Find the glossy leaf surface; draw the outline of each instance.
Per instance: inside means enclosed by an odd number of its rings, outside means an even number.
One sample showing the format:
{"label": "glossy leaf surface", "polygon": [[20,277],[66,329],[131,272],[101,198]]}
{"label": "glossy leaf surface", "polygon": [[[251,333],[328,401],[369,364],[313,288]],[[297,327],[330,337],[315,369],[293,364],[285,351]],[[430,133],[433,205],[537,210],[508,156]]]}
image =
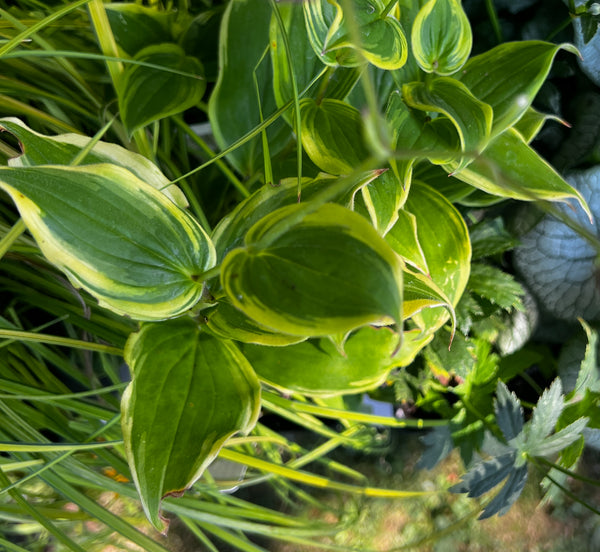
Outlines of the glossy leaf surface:
{"label": "glossy leaf surface", "polygon": [[454,73],[464,65],[471,51],[472,43],[472,33],[468,19],[462,8],[460,0],[429,0],[421,8],[414,21],[411,34],[412,50],[417,62],[422,69],[429,73],[434,72],[440,75],[450,75]]}
{"label": "glossy leaf surface", "polygon": [[[430,278],[455,307],[467,284],[470,271],[471,249],[468,233],[464,220],[454,206],[439,193],[426,185],[414,183],[405,207],[416,219],[418,242],[426,259]],[[427,329],[431,330],[440,326],[448,320],[448,311],[439,309],[427,309],[418,314]]]}
{"label": "glossy leaf surface", "polygon": [[433,80],[426,84],[421,82],[408,84],[403,87],[402,91],[404,99],[409,106],[424,111],[438,112],[446,116],[452,122],[459,136],[462,150],[467,154],[458,166],[457,171],[466,166],[472,157],[483,150],[489,140],[492,124],[493,115],[491,106],[480,101],[472,95],[468,88],[452,78],[442,77]]}
{"label": "glossy leaf surface", "polygon": [[175,316],[191,308],[201,297],[203,285],[197,276],[214,265],[216,255],[210,239],[196,221],[162,194],[123,168],[107,164],[78,167],[50,166],[17,168],[0,167],[0,185],[14,200],[24,221],[46,258],[64,272],[75,286],[85,289],[104,306],[116,312],[140,320],[156,320]]}
{"label": "glossy leaf surface", "polygon": [[381,384],[397,361],[392,355],[397,345],[398,336],[388,328],[375,328],[368,326],[357,331],[345,341],[343,356],[329,338],[313,339],[290,347],[278,348],[246,345],[241,349],[256,371],[259,378],[280,389],[314,395],[328,396],[349,393],[356,393],[373,388]]}
{"label": "glossy leaf surface", "polygon": [[[23,151],[21,156],[8,160],[9,166],[18,167],[26,167],[40,165],[70,165],[90,142],[90,138],[75,134],[64,134],[53,136],[42,135],[30,129],[18,119],[14,118],[0,119],[0,129],[4,129],[17,137]],[[106,163],[111,163],[129,170],[146,183],[162,192],[180,207],[187,207],[187,200],[181,190],[174,184],[170,184],[168,180],[156,165],[143,156],[112,143],[98,141],[78,165]]]}
{"label": "glossy leaf surface", "polygon": [[[557,172],[526,143],[517,131],[509,129],[492,140],[484,152],[467,167],[456,174],[457,178],[486,192],[494,195],[528,201],[544,199],[549,200],[561,200],[576,199],[587,213],[587,205],[580,194],[565,181]],[[454,171],[457,165],[451,164],[445,167],[450,172]]]}
{"label": "glossy leaf surface", "polygon": [[549,73],[555,56],[561,49],[576,52],[571,45],[560,45],[539,41],[507,42],[470,59],[461,71],[455,76],[466,85],[475,97],[491,106],[494,112],[493,135],[499,134],[514,124],[525,114]]}
{"label": "glossy leaf surface", "polygon": [[400,322],[402,318],[402,271],[400,262],[391,249],[363,217],[335,204],[327,204],[312,212],[301,204],[282,208],[256,223],[246,235],[244,247],[231,251],[224,260],[221,275],[222,285],[231,303],[248,316],[266,327],[293,335],[314,336],[344,333],[367,324]]}
{"label": "glossy leaf surface", "polygon": [[123,73],[120,85],[119,104],[123,123],[130,134],[152,122],[181,112],[196,105],[202,98],[206,88],[202,64],[194,57],[186,56],[182,48],[175,44],[165,43],[146,47],[135,55],[135,60],[177,70],[195,75],[195,78],[140,65],[129,65]]}
{"label": "glossy leaf surface", "polygon": [[122,397],[122,425],[127,459],[146,514],[156,528],[163,529],[163,520],[160,515],[160,503],[165,496],[178,495],[193,484],[214,459],[229,437],[238,432],[248,433],[257,421],[260,404],[260,386],[252,367],[234,345],[201,332],[195,322],[189,318],[182,318],[164,323],[143,325],[140,331],[131,335],[125,348],[125,359],[132,371],[132,381]]}
{"label": "glossy leaf surface", "polygon": [[300,105],[304,147],[311,160],[322,170],[334,175],[349,174],[361,164],[369,155],[368,150],[363,139],[363,125],[361,116],[359,111],[348,104],[339,100],[325,99],[320,103],[310,99],[303,99]]}

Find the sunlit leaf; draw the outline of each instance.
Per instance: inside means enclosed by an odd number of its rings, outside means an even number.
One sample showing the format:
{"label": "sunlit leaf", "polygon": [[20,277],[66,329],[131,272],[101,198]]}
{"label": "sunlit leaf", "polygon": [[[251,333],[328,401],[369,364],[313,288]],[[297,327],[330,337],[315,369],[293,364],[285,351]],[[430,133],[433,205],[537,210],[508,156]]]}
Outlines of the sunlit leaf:
{"label": "sunlit leaf", "polygon": [[194,57],[186,56],[182,48],[176,44],[165,43],[146,47],[135,55],[135,60],[177,70],[195,75],[195,78],[140,65],[129,64],[123,73],[119,89],[119,105],[123,122],[130,134],[152,122],[184,111],[194,106],[201,100],[206,88],[202,64]]}
{"label": "sunlit leaf", "polygon": [[416,216],[403,209],[398,211],[397,219],[392,229],[384,236],[387,242],[402,258],[406,262],[412,265],[425,274],[429,273],[426,260],[422,249],[418,240]]}
{"label": "sunlit leaf", "polygon": [[[70,165],[73,161],[90,142],[90,138],[77,134],[64,134],[52,136],[46,136],[33,131],[18,119],[13,118],[0,119],[0,128],[5,130],[17,137],[23,151],[21,156],[8,160],[9,166],[18,167],[24,167],[40,165]],[[187,207],[187,200],[177,185],[171,184],[158,167],[144,156],[128,150],[116,144],[98,141],[78,165],[109,163],[120,166],[132,172],[140,179],[163,193],[181,207]]]}
{"label": "sunlit leaf", "polygon": [[246,345],[241,349],[254,368],[258,376],[270,384],[285,391],[296,391],[304,394],[330,396],[339,394],[356,393],[376,387],[382,383],[391,369],[398,364],[392,355],[397,345],[398,336],[388,328],[374,328],[369,326],[358,330],[344,342],[344,354],[340,353],[329,338],[316,339],[283,348],[278,348]]}
{"label": "sunlit leaf", "polygon": [[472,33],[468,19],[462,8],[460,0],[429,0],[421,8],[414,21],[411,34],[412,50],[417,62],[422,69],[429,73],[434,72],[440,75],[450,75],[454,73],[464,65],[470,53],[472,45]]}
{"label": "sunlit leaf", "polygon": [[234,345],[201,332],[195,322],[189,318],[181,318],[167,323],[143,325],[141,330],[130,337],[125,350],[125,359],[132,373],[132,381],[122,397],[122,426],[127,459],[146,514],[156,528],[164,529],[164,521],[160,514],[160,504],[163,498],[170,495],[179,495],[196,481],[216,456],[229,437],[238,432],[248,433],[256,423],[260,408],[260,386],[252,367]]}
{"label": "sunlit leaf", "polygon": [[374,226],[382,236],[385,236],[395,224],[398,218],[398,212],[404,201],[405,194],[399,181],[392,171],[387,171],[367,185],[361,188],[361,194],[366,208]]}
{"label": "sunlit leaf", "polygon": [[230,251],[224,260],[221,273],[222,286],[232,304],[250,317],[266,327],[293,335],[316,336],[343,333],[367,324],[400,322],[402,318],[402,268],[397,256],[363,217],[336,204],[325,204],[313,212],[301,204],[281,208],[256,223],[245,236],[244,247]]}
{"label": "sunlit leaf", "polygon": [[24,221],[46,258],[64,272],[75,286],[85,289],[104,306],[118,313],[142,320],[156,320],[175,316],[191,308],[201,297],[204,284],[198,277],[215,264],[216,257],[213,245],[201,226],[185,211],[178,207],[153,187],[140,180],[132,173],[116,165],[101,164],[79,167],[49,166],[17,168],[0,167],[0,185],[14,200]]}

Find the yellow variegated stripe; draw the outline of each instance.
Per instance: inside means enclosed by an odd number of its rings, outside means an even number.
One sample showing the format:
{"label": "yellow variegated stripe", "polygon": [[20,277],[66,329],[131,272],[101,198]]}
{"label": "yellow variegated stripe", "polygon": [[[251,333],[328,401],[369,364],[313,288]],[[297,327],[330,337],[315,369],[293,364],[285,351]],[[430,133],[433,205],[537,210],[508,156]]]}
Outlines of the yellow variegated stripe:
{"label": "yellow variegated stripe", "polygon": [[466,86],[453,78],[439,77],[426,84],[422,83],[412,83],[404,85],[402,89],[403,97],[409,106],[425,111],[431,111],[444,114],[453,124],[460,138],[461,150],[467,153],[455,169],[460,170],[469,163],[471,158],[482,151],[489,142],[492,126],[493,112],[490,106],[474,97]]}
{"label": "yellow variegated stripe", "polygon": [[[25,125],[20,119],[12,118],[0,119],[0,127],[17,137],[23,149],[23,155],[9,160],[8,165],[14,167],[20,167],[42,165],[69,165],[80,151],[87,147],[91,139],[85,136],[71,133],[52,136],[47,136],[34,131]],[[162,192],[180,207],[186,207],[188,203],[184,194],[175,184],[171,184],[156,165],[143,156],[115,144],[99,141],[92,148],[80,165],[88,164],[109,163],[118,165],[131,171],[142,180]]]}
{"label": "yellow variegated stripe", "polygon": [[322,0],[305,0],[303,3],[305,23],[311,45],[313,49],[319,58],[324,64],[332,66],[338,66],[335,53],[326,53],[326,45],[331,38],[333,34],[337,32],[342,21],[343,13],[339,4],[333,0],[330,3],[329,9],[335,9],[335,15],[331,24],[327,24],[323,10],[323,4]]}
{"label": "yellow variegated stripe", "polygon": [[162,194],[123,168],[111,165],[92,165],[81,167],[44,166],[23,168],[0,167],[0,187],[9,193],[15,202],[25,223],[47,259],[65,272],[73,284],[86,290],[104,306],[118,313],[142,320],[155,320],[174,316],[186,311],[200,298],[204,286],[196,277],[214,265],[216,260],[214,248],[205,232],[194,219]]}
{"label": "yellow variegated stripe", "polygon": [[300,336],[316,336],[343,333],[367,324],[402,322],[402,267],[399,258],[363,217],[338,205],[326,204],[290,226],[286,231],[281,232],[281,221],[292,220],[305,207],[301,204],[279,209],[253,226],[246,236],[245,247],[231,251],[224,260],[221,273],[221,283],[231,303],[249,317],[272,330]]}
{"label": "yellow variegated stripe", "polygon": [[419,66],[428,73],[434,72],[440,75],[450,75],[454,73],[464,65],[468,58],[472,47],[472,34],[470,24],[459,0],[429,0],[420,9],[414,21],[411,36],[412,51]]}
{"label": "yellow variegated stripe", "polygon": [[[456,174],[457,178],[473,186],[493,195],[528,201],[541,200],[557,200],[564,201],[570,199],[578,201],[587,214],[591,217],[588,205],[578,191],[571,186],[536,152],[530,147],[516,130],[509,129],[492,140],[484,152],[464,170]],[[446,165],[446,170],[453,171],[454,165]]]}

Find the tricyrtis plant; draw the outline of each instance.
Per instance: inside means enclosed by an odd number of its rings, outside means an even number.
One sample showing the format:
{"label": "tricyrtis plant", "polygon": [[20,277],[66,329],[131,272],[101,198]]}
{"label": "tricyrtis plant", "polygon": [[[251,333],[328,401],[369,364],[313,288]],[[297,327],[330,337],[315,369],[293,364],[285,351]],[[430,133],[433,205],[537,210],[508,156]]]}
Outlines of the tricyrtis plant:
{"label": "tricyrtis plant", "polygon": [[[233,434],[251,432],[257,421],[262,386],[309,396],[333,397],[375,388],[396,368],[408,366],[448,321],[454,332],[455,310],[470,276],[471,246],[466,224],[451,200],[475,194],[524,200],[574,200],[587,211],[584,199],[528,145],[549,117],[530,107],[560,49],[575,52],[573,46],[534,41],[503,44],[469,60],[473,35],[459,0],[346,0],[313,0],[280,4],[263,0],[230,0],[221,18],[217,80],[207,99],[209,124],[222,153],[184,175],[188,178],[224,157],[238,175],[223,167],[244,198],[210,230],[205,217],[195,217],[187,207],[186,195],[161,172],[155,161],[173,169],[156,151],[173,125],[185,126],[179,114],[200,103],[206,92],[203,68],[216,60],[198,58],[189,46],[204,19],[128,4],[89,3],[92,22],[107,62],[120,117],[113,123],[128,147],[130,137],[144,156],[102,140],[102,131],[93,139],[71,134],[52,136],[34,131],[19,119],[3,118],[0,127],[18,139],[22,153],[0,168],[0,187],[11,197],[42,255],[103,307],[142,324],[128,339],[124,354],[133,379],[122,399],[122,425],[127,459],[147,516],[157,528],[164,528],[159,513],[162,498],[190,488]],[[202,213],[200,202],[187,188],[187,199]]]}

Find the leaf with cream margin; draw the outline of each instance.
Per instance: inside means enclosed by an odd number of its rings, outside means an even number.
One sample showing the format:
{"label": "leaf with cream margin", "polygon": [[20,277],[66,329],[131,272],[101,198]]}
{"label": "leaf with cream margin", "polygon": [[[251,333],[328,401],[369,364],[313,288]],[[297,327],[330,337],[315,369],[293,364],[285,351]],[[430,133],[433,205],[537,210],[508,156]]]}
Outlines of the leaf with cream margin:
{"label": "leaf with cream margin", "polygon": [[220,449],[232,435],[239,432],[246,434],[255,426],[260,410],[260,385],[249,362],[231,342],[224,341],[202,332],[191,318],[183,317],[169,322],[145,324],[140,331],[131,335],[127,343],[124,356],[132,373],[132,380],[123,395],[121,405],[123,434],[127,459],[146,515],[156,529],[165,530],[164,520],[160,515],[160,505],[163,498],[170,495],[178,496],[195,482],[218,454]]}
{"label": "leaf with cream margin", "polygon": [[412,52],[421,69],[429,73],[433,72],[440,75],[451,75],[460,69],[468,59],[472,46],[472,34],[469,21],[461,5],[460,0],[428,0],[420,9],[413,23],[411,38]]}
{"label": "leaf with cream margin", "polygon": [[314,396],[334,396],[370,390],[382,384],[391,370],[396,366],[406,365],[425,344],[422,334],[408,332],[404,334],[403,344],[398,354],[392,357],[397,345],[397,335],[389,328],[378,328],[367,326],[356,331],[345,342],[343,355],[329,338],[312,339],[299,344],[283,348],[266,347],[251,345],[244,345],[241,350],[251,363],[260,379],[285,392],[297,392]]}
{"label": "leaf with cream margin", "polygon": [[516,123],[529,109],[537,93],[549,74],[554,58],[561,49],[577,54],[576,48],[569,44],[556,45],[552,43],[539,41],[521,41],[504,43],[470,59],[455,77],[468,87],[474,96],[492,107],[494,114],[492,136],[498,135]]}
{"label": "leaf with cream margin", "polygon": [[297,204],[278,209],[255,224],[245,236],[244,247],[232,250],[224,259],[221,272],[221,283],[231,304],[260,324],[277,331],[300,336],[320,336],[344,333],[368,324],[402,324],[402,263],[390,247],[362,216],[336,204],[325,204],[318,207]]}
{"label": "leaf with cream margin", "polygon": [[67,275],[75,287],[85,289],[106,308],[138,320],[159,320],[179,315],[194,306],[201,298],[204,286],[200,275],[215,265],[216,255],[210,239],[197,221],[162,194],[127,170],[114,165],[99,164],[79,167],[51,166],[23,167],[0,167],[0,187],[12,197],[28,229],[35,239],[43,255]]}
{"label": "leaf with cream margin", "polygon": [[[14,167],[27,167],[41,165],[70,165],[75,158],[87,147],[91,139],[82,135],[72,133],[48,136],[35,132],[17,118],[5,118],[0,120],[0,129],[9,132],[18,139],[22,150],[22,155],[9,160],[8,165]],[[181,190],[167,179],[157,166],[143,156],[112,143],[98,141],[78,165],[83,165],[105,163],[109,163],[120,166],[132,172],[140,179],[163,193],[179,206],[183,208],[188,206],[187,199]]]}
{"label": "leaf with cream margin", "polygon": [[[564,180],[542,157],[530,147],[516,130],[509,129],[491,141],[485,151],[462,170],[455,174],[456,178],[492,195],[528,201],[540,200],[561,201],[572,199],[578,201],[585,212],[590,215],[589,209],[581,194]],[[458,167],[455,162],[444,167],[448,172],[452,172]]]}

